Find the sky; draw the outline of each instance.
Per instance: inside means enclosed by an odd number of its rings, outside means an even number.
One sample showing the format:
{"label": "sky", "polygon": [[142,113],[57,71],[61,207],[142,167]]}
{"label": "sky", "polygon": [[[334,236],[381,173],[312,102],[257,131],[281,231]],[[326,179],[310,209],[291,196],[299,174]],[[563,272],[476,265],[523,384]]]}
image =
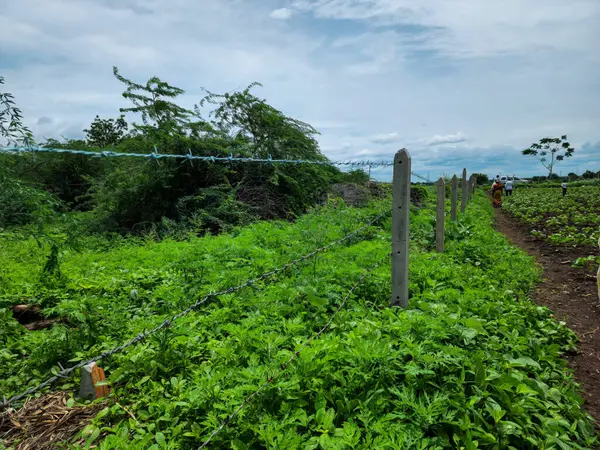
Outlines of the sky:
{"label": "sky", "polygon": [[[396,150],[407,148],[412,158],[412,170],[431,179],[463,171],[529,176],[546,173],[538,161],[519,152],[541,138],[566,135],[576,150],[573,157],[556,165],[556,173],[600,169],[600,0],[265,0],[0,0],[0,76],[5,76],[5,90],[12,93],[36,139],[80,137],[96,115],[117,118],[120,107],[130,106],[122,96],[123,86],[111,74],[114,64],[125,77],[142,82],[155,75],[186,91],[180,103],[191,108],[204,96],[203,88],[219,93],[243,88],[255,80],[264,85],[254,92],[288,115],[312,124],[321,133],[318,139],[323,153],[333,160],[392,160]],[[373,169],[375,179],[390,179],[390,168]]]}

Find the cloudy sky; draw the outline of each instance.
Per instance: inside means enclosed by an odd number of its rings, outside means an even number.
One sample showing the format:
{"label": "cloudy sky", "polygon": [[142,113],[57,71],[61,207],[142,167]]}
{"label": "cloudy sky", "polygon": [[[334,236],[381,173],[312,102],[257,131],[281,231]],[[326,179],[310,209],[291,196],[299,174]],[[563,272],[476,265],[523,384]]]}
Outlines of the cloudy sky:
{"label": "cloudy sky", "polygon": [[[567,135],[576,148],[575,157],[556,166],[557,173],[600,168],[600,0],[277,0],[0,0],[0,74],[6,78],[6,90],[13,93],[36,137],[78,137],[97,113],[103,117],[118,117],[118,108],[126,106],[122,85],[112,76],[112,65],[117,65],[123,75],[141,82],[155,75],[187,91],[182,104],[190,107],[203,96],[202,86],[216,93],[243,88],[254,80],[265,85],[255,92],[287,114],[308,122],[321,132],[319,139],[323,152],[332,159],[390,160],[398,148],[407,147],[412,154],[414,171],[432,178],[461,171],[463,167],[493,175],[500,173],[528,176],[544,173],[540,164],[518,152],[541,137]],[[374,172],[381,179],[389,178],[389,170]]]}

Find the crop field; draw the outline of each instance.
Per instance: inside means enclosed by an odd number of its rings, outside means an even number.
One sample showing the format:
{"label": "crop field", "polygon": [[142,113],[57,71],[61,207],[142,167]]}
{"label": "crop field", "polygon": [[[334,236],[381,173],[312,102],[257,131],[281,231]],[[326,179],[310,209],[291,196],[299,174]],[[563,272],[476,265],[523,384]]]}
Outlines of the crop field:
{"label": "crop field", "polygon": [[550,244],[576,246],[596,246],[600,235],[600,186],[587,186],[568,189],[567,195],[563,198],[561,189],[553,188],[542,188],[518,189],[515,195],[505,198],[503,209],[513,216],[531,227],[531,234],[535,237],[547,240]]}
{"label": "crop field", "polygon": [[[493,210],[483,194],[477,194],[457,223],[446,224],[446,252],[435,253],[434,204],[411,210],[410,297],[409,309],[389,308],[391,218],[388,216],[329,250],[231,294],[217,296],[163,329],[99,362],[106,372],[111,396],[96,401],[101,406],[93,421],[67,445],[73,448],[195,449],[210,439],[207,448],[237,449],[592,449],[597,441],[592,420],[582,408],[578,387],[562,356],[576,347],[576,336],[547,309],[529,301],[528,290],[540,279],[533,260],[492,229]],[[8,397],[36,385],[62,368],[90,358],[158,325],[207,294],[240,284],[336,240],[390,210],[390,198],[371,202],[367,208],[351,208],[337,201],[314,209],[294,222],[262,221],[218,236],[192,237],[182,241],[88,238],[75,249],[62,250],[55,261],[61,271],[43,272],[47,259],[35,240],[5,234],[0,245],[0,396]],[[46,316],[60,318],[52,327],[29,332],[13,318],[10,306],[25,303],[40,305]],[[559,199],[560,192],[520,192],[514,197],[512,208],[520,201],[531,217],[544,216],[534,206],[534,195],[557,195],[556,203],[563,201],[574,205],[569,217],[576,217],[576,201]],[[50,389],[69,392],[68,406],[86,405],[75,397],[79,372],[59,381]],[[583,198],[597,202],[592,189]],[[582,218],[581,229],[593,226]]]}
{"label": "crop field", "polygon": [[600,360],[597,356],[600,351],[600,335],[598,325],[600,314],[600,287],[598,276],[600,257],[598,250],[598,239],[600,235],[600,186],[593,180],[594,184],[570,186],[563,198],[560,187],[549,188],[543,187],[519,188],[512,196],[505,199],[502,209],[496,211],[496,228],[507,236],[513,242],[535,257],[543,270],[543,279],[532,294],[532,299],[537,303],[550,308],[559,319],[565,321],[578,337],[578,353],[568,356],[569,364],[582,388],[585,400],[583,407],[598,420],[600,420],[600,385],[597,380],[600,369]]}

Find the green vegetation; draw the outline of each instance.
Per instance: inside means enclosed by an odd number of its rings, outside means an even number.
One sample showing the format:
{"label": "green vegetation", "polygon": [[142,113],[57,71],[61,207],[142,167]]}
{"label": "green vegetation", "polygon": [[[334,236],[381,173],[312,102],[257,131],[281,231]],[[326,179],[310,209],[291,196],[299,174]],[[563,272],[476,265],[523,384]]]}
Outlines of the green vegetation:
{"label": "green vegetation", "polygon": [[532,227],[531,235],[547,240],[553,244],[595,246],[600,236],[600,186],[587,186],[583,187],[569,188],[567,195],[563,197],[560,190],[551,188],[527,189],[523,190],[519,188],[513,196],[504,198],[503,208],[512,215]]}
{"label": "green vegetation", "polygon": [[[58,220],[61,214],[81,211],[89,213],[80,217],[82,233],[144,234],[150,232],[164,235],[176,229],[178,234],[217,233],[261,219],[293,219],[324,200],[331,185],[342,182],[365,183],[370,179],[362,170],[347,174],[330,165],[280,165],[227,163],[219,164],[197,161],[163,160],[151,162],[137,158],[103,159],[80,155],[39,153],[30,155],[0,155],[0,181],[9,188],[0,197],[0,228],[16,225],[45,223],[31,206],[43,200],[45,217],[51,215],[50,221]],[[177,104],[184,91],[154,76],[142,84],[125,78],[115,66],[114,75],[126,87],[122,95],[132,105],[121,109],[118,119],[104,119],[97,116],[89,127],[83,130],[86,139],[61,142],[51,139],[40,145],[46,147],[98,151],[108,149],[124,153],[151,153],[157,149],[160,153],[205,156],[227,156],[326,161],[315,138],[318,132],[309,125],[285,115],[251,92],[260,84],[254,83],[242,91],[221,95],[209,92],[192,111]],[[21,114],[9,93],[0,93],[0,136],[12,143],[33,144],[33,137],[21,120]],[[127,123],[124,114],[142,119],[138,122]]]}
{"label": "green vegetation", "polygon": [[[598,443],[590,417],[582,409],[577,387],[562,355],[575,349],[576,337],[545,308],[534,305],[526,296],[539,277],[531,260],[492,229],[492,211],[487,199],[478,193],[459,223],[448,223],[445,253],[435,253],[434,216],[431,187],[419,186],[411,191],[410,306],[405,310],[390,308],[390,217],[378,220],[358,235],[274,276],[229,294],[216,297],[170,324],[167,320],[211,293],[242,284],[346,235],[390,210],[389,187],[371,183],[363,170],[345,174],[330,166],[186,163],[164,160],[149,163],[135,159],[92,159],[78,155],[0,155],[0,396],[11,397],[68,367],[116,347],[162,323],[170,325],[102,361],[112,392],[93,422],[82,431],[86,448],[197,449],[256,389],[270,381],[212,440],[209,448],[396,449],[400,448],[587,449]],[[240,92],[208,95],[191,111],[175,103],[183,91],[154,76],[143,85],[123,77],[115,67],[114,76],[126,86],[122,96],[133,104],[119,112],[141,116],[140,123],[97,117],[85,131],[85,140],[47,141],[44,146],[98,150],[107,145],[119,152],[151,153],[157,145],[161,153],[323,160],[312,126],[288,117],[251,93],[255,83]],[[15,143],[30,144],[34,141],[10,95],[0,93],[0,135]],[[12,316],[11,307],[18,304],[38,305],[53,326],[29,332]],[[327,198],[331,186],[341,182],[360,184],[361,208],[351,207],[338,198]],[[79,381],[77,372],[51,386],[75,394]],[[329,329],[305,345],[326,324]]]}
{"label": "green vegetation", "polygon": [[[272,381],[211,443],[209,448],[379,448],[519,448],[589,448],[597,441],[589,417],[582,411],[576,385],[561,355],[575,347],[575,336],[546,309],[531,303],[525,295],[539,276],[531,260],[491,228],[492,210],[483,195],[477,195],[459,222],[448,226],[446,253],[434,254],[434,212],[430,204],[411,212],[410,309],[389,308],[390,268],[387,262],[368,275],[332,323],[329,331],[306,347],[284,375]],[[350,208],[335,200],[299,218],[296,223],[260,222],[218,236],[190,237],[186,242],[84,237],[79,251],[65,250],[58,255],[61,271],[49,275],[42,270],[46,261],[33,239],[5,240],[0,248],[2,306],[25,302],[41,303],[47,313],[68,319],[46,330],[26,333],[4,308],[0,316],[0,392],[8,396],[36,384],[58,368],[102,352],[159,323],[208,292],[235,285],[345,235],[390,207],[390,199],[381,199],[364,208]],[[279,275],[277,280],[219,298],[135,346],[102,362],[113,390],[106,407],[83,433],[101,448],[197,448],[242,401],[268,379],[317,330],[325,324],[346,293],[366,270],[390,252],[390,218],[357,237]],[[77,377],[60,382],[55,388],[75,390]]]}
{"label": "green vegetation", "polygon": [[[23,143],[25,144],[33,142],[33,136],[29,128],[23,124],[22,114],[19,108],[17,108],[12,94],[5,92],[0,92],[0,137],[4,138],[10,143]],[[5,82],[4,77],[0,76],[0,88]]]}

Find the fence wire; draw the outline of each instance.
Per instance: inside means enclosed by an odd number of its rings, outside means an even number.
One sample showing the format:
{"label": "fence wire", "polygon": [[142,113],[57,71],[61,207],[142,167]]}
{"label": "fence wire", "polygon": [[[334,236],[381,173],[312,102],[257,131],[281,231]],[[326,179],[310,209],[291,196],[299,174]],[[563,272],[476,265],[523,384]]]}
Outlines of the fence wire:
{"label": "fence wire", "polygon": [[381,213],[375,218],[362,227],[341,238],[315,250],[305,255],[293,260],[280,267],[264,273],[254,279],[250,279],[243,283],[217,292],[210,293],[203,297],[196,300],[192,305],[153,328],[149,330],[142,332],[123,344],[77,364],[71,367],[62,370],[38,385],[27,390],[8,399],[4,398],[0,405],[0,411],[4,410],[12,404],[54,383],[60,379],[64,379],[73,372],[87,365],[121,352],[146,338],[150,335],[162,329],[168,328],[173,322],[185,316],[210,300],[218,297],[236,292],[262,281],[266,280],[318,254],[326,251],[332,247],[346,241],[362,232],[381,219],[391,213],[391,208]]}
{"label": "fence wire", "polygon": [[217,429],[214,430],[208,438],[197,450],[200,450],[206,447],[218,433],[222,430],[251,402],[253,398],[259,395],[262,391],[287,370],[290,365],[311,342],[317,339],[328,329],[335,318],[344,307],[356,288],[361,285],[365,278],[386,261],[392,255],[388,253],[385,257],[367,269],[361,276],[348,292],[329,319],[319,331],[315,333],[285,362],[274,376],[270,377],[255,391],[246,397],[239,407],[222,422]]}
{"label": "fence wire", "polygon": [[[110,157],[124,157],[145,158],[150,160],[173,159],[193,161],[220,162],[232,162],[274,164],[302,164],[343,166],[360,167],[393,167],[393,161],[348,160],[340,161],[329,161],[280,159],[243,157],[235,157],[231,155],[227,157],[205,156],[193,155],[189,150],[187,154],[160,154],[155,147],[155,151],[151,153],[131,153],[108,151],[94,151],[70,149],[60,149],[47,147],[31,146],[26,147],[0,147],[0,153],[15,154],[49,153],[83,155],[95,158]],[[411,171],[412,175],[424,181],[430,183],[429,179]]]}
{"label": "fence wire", "polygon": [[151,153],[129,153],[109,151],[103,151],[99,152],[95,151],[68,149],[63,149],[40,147],[0,147],[0,152],[7,153],[50,153],[82,155],[99,158],[104,157],[128,157],[152,159],[176,159],[193,161],[222,162],[240,162],[247,163],[251,162],[269,164],[302,164],[323,165],[376,167],[377,166],[393,166],[393,162],[385,161],[372,161],[364,160],[354,161],[350,160],[340,161],[325,161],[297,159],[288,159],[256,158],[248,157],[235,157],[232,155],[225,157],[193,155],[189,150],[187,154],[160,154],[156,149]]}

